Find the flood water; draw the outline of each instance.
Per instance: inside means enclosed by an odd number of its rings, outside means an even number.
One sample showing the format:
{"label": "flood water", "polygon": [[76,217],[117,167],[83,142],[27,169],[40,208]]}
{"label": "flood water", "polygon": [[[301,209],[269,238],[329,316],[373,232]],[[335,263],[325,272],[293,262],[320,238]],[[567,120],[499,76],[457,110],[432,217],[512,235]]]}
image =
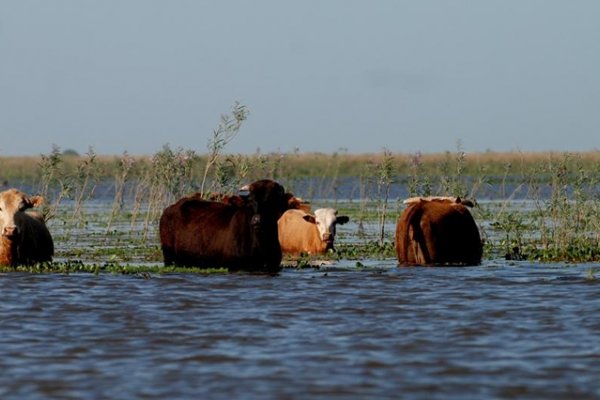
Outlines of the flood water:
{"label": "flood water", "polygon": [[[394,259],[343,260],[321,269],[284,269],[277,277],[242,274],[154,274],[124,275],[0,273],[0,399],[461,399],[600,399],[600,264],[539,264],[491,259],[476,267],[398,268]],[[56,261],[75,259],[99,264],[115,257],[118,262],[161,264],[151,251],[157,248],[156,224],[150,224],[147,241],[140,241],[143,223],[132,224],[127,218],[114,222],[107,237],[106,221],[112,207],[110,197],[86,203],[85,223],[77,228],[64,228],[73,207],[66,201],[61,208],[65,216],[50,220],[49,227],[55,238]],[[340,242],[360,241],[354,221],[337,229]],[[113,257],[94,250],[126,247],[129,260],[116,251]],[[393,234],[395,220],[391,217],[386,232]]]}
{"label": "flood water", "polygon": [[556,265],[486,261],[483,266],[458,268],[397,268],[394,261],[364,261],[364,269],[346,260],[330,268],[299,270],[286,269],[276,277],[241,274],[208,275],[184,274],[137,276],[101,274],[41,275],[12,273],[0,275],[0,399],[134,399],[468,399],[472,398],[541,399],[600,399],[600,279],[594,279],[595,265]]}

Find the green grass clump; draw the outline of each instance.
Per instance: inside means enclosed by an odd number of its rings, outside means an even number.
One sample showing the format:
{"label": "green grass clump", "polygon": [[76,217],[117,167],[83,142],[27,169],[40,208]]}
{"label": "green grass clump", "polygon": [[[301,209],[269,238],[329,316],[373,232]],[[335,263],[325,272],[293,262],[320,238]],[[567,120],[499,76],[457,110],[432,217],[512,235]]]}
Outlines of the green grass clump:
{"label": "green grass clump", "polygon": [[150,278],[150,274],[168,274],[172,273],[181,274],[200,274],[204,275],[228,273],[227,268],[203,268],[191,267],[169,266],[153,266],[122,264],[113,262],[109,262],[101,264],[86,264],[80,261],[70,261],[66,262],[53,262],[39,263],[31,265],[9,266],[0,266],[0,273],[13,273],[18,272],[22,273],[45,274],[73,274],[77,273],[104,274],[139,275]]}
{"label": "green grass clump", "polygon": [[370,241],[360,244],[339,244],[335,246],[337,251],[336,255],[337,259],[347,259],[351,260],[368,259],[377,259],[381,260],[386,259],[396,258],[397,256],[395,248],[395,244],[391,241],[386,241],[382,244],[378,239],[374,241]]}

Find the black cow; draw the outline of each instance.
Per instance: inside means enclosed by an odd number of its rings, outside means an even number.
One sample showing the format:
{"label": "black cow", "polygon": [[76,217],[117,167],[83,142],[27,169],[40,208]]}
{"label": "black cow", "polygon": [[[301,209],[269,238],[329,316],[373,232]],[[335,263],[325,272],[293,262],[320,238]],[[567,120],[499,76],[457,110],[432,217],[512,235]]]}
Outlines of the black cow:
{"label": "black cow", "polygon": [[185,197],[165,209],[160,220],[160,237],[165,265],[173,264],[206,268],[223,267],[233,270],[274,273],[280,270],[282,255],[278,238],[277,220],[288,207],[289,196],[281,185],[271,180],[260,180],[241,189],[247,191],[247,195],[242,196],[243,200],[229,203],[202,200],[199,196]]}

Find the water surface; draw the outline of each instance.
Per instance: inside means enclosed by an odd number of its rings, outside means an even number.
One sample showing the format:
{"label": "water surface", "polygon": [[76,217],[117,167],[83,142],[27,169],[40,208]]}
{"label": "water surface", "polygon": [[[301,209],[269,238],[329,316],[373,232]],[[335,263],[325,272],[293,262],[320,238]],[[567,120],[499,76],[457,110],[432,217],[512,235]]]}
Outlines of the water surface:
{"label": "water surface", "polygon": [[355,268],[353,262],[345,261],[324,270],[285,270],[277,277],[236,274],[202,276],[193,274],[130,276],[102,274],[38,275],[12,273],[0,275],[0,399],[59,398],[63,399],[136,398],[153,399],[230,398],[293,399],[466,399],[473,398],[574,399],[600,398],[600,280],[593,279],[595,265],[538,265],[526,263],[489,262],[477,268],[396,268],[395,261],[362,261],[366,268]]}

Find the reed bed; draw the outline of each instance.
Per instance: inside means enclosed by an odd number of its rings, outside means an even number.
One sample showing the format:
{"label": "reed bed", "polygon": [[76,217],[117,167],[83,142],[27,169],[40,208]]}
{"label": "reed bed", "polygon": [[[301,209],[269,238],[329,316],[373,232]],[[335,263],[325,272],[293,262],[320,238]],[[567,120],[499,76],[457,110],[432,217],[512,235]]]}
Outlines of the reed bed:
{"label": "reed bed", "polygon": [[[194,193],[207,197],[212,193],[233,193],[244,183],[265,178],[277,180],[294,193],[318,204],[334,206],[350,217],[357,229],[352,235],[339,241],[338,250],[331,258],[394,258],[393,227],[403,208],[402,199],[413,196],[448,195],[471,198],[478,205],[472,210],[485,242],[485,257],[549,261],[588,262],[600,260],[600,151],[565,153],[484,152],[466,154],[460,142],[454,151],[432,154],[398,154],[385,149],[376,154],[350,154],[344,148],[333,154],[292,152],[282,153],[227,154],[225,150],[228,143],[235,138],[248,112],[245,106],[235,102],[230,113],[222,116],[209,141],[206,152],[165,146],[152,155],[97,155],[92,147],[83,155],[53,147],[49,153],[27,157],[0,156],[0,187],[22,187],[28,192],[43,195],[47,200],[43,210],[46,219],[61,227],[60,242],[65,244],[60,250],[65,257],[76,258],[85,233],[105,245],[104,251],[110,262],[126,261],[128,254],[146,251],[145,260],[152,262],[161,261],[157,240],[157,222],[164,208],[182,196]],[[110,212],[99,215],[89,212],[89,205],[98,198],[108,199]]]}
{"label": "reed bed", "polygon": [[[242,183],[261,178],[276,179],[301,196],[316,203],[335,206],[356,223],[356,232],[339,241],[338,251],[329,258],[394,258],[393,225],[403,207],[401,202],[404,197],[418,195],[452,195],[472,198],[479,204],[472,210],[485,240],[485,257],[548,261],[587,262],[600,260],[600,153],[497,153],[467,154],[459,149],[453,153],[400,155],[385,150],[380,154],[312,153],[233,155],[219,153],[208,169],[209,158],[191,151],[165,146],[152,156],[99,156],[91,149],[82,156],[65,155],[58,148],[38,157],[1,157],[0,164],[5,186],[19,186],[47,197],[44,213],[48,219],[61,226],[64,235],[56,239],[73,245],[62,248],[63,256],[77,259],[81,254],[75,242],[76,232],[95,226],[94,239],[103,243],[117,242],[96,251],[85,250],[94,257],[128,261],[127,255],[143,252],[148,262],[160,262],[160,256],[156,235],[157,222],[164,207],[184,195],[201,191],[206,195],[212,192],[233,193]],[[109,214],[96,215],[86,212],[86,205],[98,198],[99,187],[104,191],[101,197],[110,199]],[[69,212],[63,211],[68,201]]]}
{"label": "reed bed", "polygon": [[[380,153],[348,154],[344,149],[333,153],[303,153],[299,151],[270,153],[238,154],[221,154],[226,164],[221,167],[244,169],[242,163],[256,167],[261,166],[264,171],[270,174],[295,178],[320,177],[332,178],[357,177],[364,173],[364,166],[370,164],[380,164],[386,156],[384,150]],[[462,165],[464,175],[474,177],[482,175],[495,179],[507,178],[519,180],[521,176],[539,172],[539,166],[562,159],[565,153],[553,152],[524,153],[520,152],[489,152],[469,153]],[[456,151],[439,153],[390,153],[398,177],[409,177],[417,163],[421,174],[438,177],[447,173],[442,167],[455,164]],[[0,155],[0,183],[30,184],[41,180],[40,158],[45,155],[27,156],[4,156]],[[99,177],[104,180],[113,178],[120,170],[123,157],[129,158],[134,167],[130,173],[135,176],[141,175],[146,167],[152,165],[155,155],[132,155],[125,153],[121,155],[97,155],[95,160]],[[600,151],[595,151],[571,153],[570,167],[579,166],[591,171],[595,169],[600,162]],[[64,173],[75,171],[87,155],[65,153],[58,148],[53,148],[50,153],[58,151]],[[190,165],[194,177],[199,180],[206,167],[209,155],[188,150],[194,155]],[[176,152],[182,149],[171,149]]]}

